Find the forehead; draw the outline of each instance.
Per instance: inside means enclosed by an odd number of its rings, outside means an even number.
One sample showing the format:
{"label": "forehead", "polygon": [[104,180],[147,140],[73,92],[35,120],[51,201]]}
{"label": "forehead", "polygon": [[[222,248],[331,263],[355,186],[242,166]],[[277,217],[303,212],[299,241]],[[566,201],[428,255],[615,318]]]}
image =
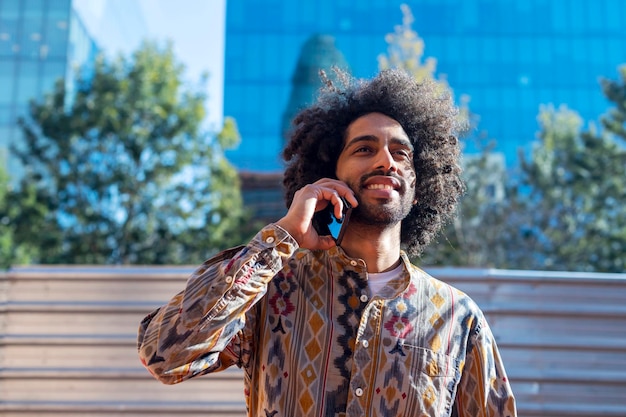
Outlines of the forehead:
{"label": "forehead", "polygon": [[408,136],[399,122],[392,118],[381,113],[369,113],[358,118],[351,122],[346,130],[346,139],[348,139],[366,134],[372,135],[383,134],[399,138],[408,139]]}

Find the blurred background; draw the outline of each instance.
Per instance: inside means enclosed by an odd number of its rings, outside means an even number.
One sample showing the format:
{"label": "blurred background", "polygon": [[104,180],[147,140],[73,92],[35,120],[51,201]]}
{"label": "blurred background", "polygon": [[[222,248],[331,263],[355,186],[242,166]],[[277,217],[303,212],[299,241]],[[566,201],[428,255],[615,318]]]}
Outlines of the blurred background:
{"label": "blurred background", "polygon": [[155,386],[135,359],[133,335],[141,317],[181,289],[191,268],[222,249],[248,241],[262,226],[284,215],[281,154],[295,113],[315,100],[320,70],[345,69],[358,78],[369,78],[384,68],[403,68],[418,79],[433,78],[457,102],[465,128],[460,134],[467,191],[456,219],[443,230],[439,238],[414,262],[468,292],[486,311],[502,349],[525,415],[626,415],[622,393],[626,385],[626,5],[622,0],[69,0],[0,0],[0,268],[5,271],[0,277],[0,411],[10,415],[119,415],[243,414],[237,371],[172,391]]}
{"label": "blurred background", "polygon": [[0,218],[0,263],[5,267],[22,264],[196,264],[217,251],[248,239],[261,225],[279,218],[285,211],[281,189],[282,163],[279,156],[296,112],[313,101],[320,83],[319,70],[340,67],[359,77],[371,77],[384,67],[402,67],[419,78],[433,78],[456,99],[467,127],[461,134],[468,191],[456,220],[417,262],[428,265],[623,272],[626,245],[624,119],[626,29],[626,4],[619,0],[376,1],[264,1],[66,0],[0,0],[0,8]]}

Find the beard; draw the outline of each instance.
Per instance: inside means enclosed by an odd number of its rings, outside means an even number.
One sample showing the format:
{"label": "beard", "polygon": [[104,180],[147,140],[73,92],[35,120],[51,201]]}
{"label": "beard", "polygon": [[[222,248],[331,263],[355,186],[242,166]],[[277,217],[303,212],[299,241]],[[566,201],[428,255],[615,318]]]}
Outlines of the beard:
{"label": "beard", "polygon": [[[414,181],[409,185],[405,179],[392,173],[374,172],[361,177],[358,184],[349,184],[352,189],[359,204],[352,210],[351,219],[362,224],[374,226],[392,226],[402,221],[410,212],[413,206],[415,196]],[[398,191],[401,199],[388,201],[382,200],[374,202],[364,202],[361,195],[365,189],[364,184],[366,180],[372,176],[379,176],[381,175],[389,176],[398,180],[401,185]]]}

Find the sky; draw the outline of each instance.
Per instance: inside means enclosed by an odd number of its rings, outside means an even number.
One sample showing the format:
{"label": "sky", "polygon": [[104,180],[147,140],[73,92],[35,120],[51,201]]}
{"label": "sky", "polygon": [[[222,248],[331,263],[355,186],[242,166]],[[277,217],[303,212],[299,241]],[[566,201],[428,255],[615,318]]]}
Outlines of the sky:
{"label": "sky", "polygon": [[[225,0],[75,0],[75,6],[98,42],[108,55],[129,54],[138,47],[145,34],[150,39],[159,41],[172,40],[176,57],[186,66],[185,78],[192,83],[197,82],[204,71],[209,74],[207,89],[208,100],[207,104],[208,114],[207,127],[214,130],[218,129],[223,117],[223,72],[224,64]],[[129,16],[141,16],[143,21],[130,20]]]}

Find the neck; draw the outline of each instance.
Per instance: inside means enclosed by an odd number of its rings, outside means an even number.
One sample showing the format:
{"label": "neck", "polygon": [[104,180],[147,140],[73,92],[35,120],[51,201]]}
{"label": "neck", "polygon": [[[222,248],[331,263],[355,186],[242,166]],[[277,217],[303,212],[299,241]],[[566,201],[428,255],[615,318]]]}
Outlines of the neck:
{"label": "neck", "polygon": [[356,224],[352,223],[346,232],[341,246],[348,256],[363,259],[367,266],[367,272],[374,273],[385,272],[393,269],[399,265],[400,261],[400,223],[393,226],[386,227],[381,230],[381,226],[375,226]]}

